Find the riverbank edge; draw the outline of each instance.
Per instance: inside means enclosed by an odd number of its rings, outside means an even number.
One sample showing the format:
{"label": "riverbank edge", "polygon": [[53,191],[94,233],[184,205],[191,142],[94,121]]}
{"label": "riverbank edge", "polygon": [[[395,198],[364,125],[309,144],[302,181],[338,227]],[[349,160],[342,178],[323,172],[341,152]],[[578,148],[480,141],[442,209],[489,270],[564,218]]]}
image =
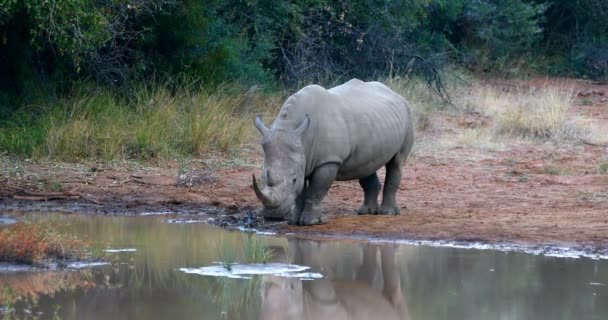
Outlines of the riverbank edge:
{"label": "riverbank edge", "polygon": [[251,232],[266,236],[281,236],[324,241],[351,241],[382,245],[388,244],[462,249],[493,250],[508,253],[521,253],[561,258],[587,258],[595,260],[608,260],[608,244],[598,244],[590,242],[556,241],[518,241],[507,239],[498,241],[480,238],[472,239],[466,239],[443,237],[425,237],[409,235],[381,235],[368,233],[356,235],[336,232],[329,233],[307,231],[305,226],[300,231],[286,230],[286,222],[264,222],[257,219],[251,220],[251,216],[246,212],[227,214],[228,208],[218,207],[208,204],[202,204],[196,207],[169,208],[163,207],[156,211],[151,210],[150,206],[108,213],[101,209],[99,205],[94,206],[88,203],[65,201],[48,201],[43,206],[38,202],[11,201],[7,203],[0,203],[0,211],[5,212],[10,211],[14,214],[23,214],[36,212],[92,215],[126,216],[140,218],[163,217],[176,223],[185,222],[198,222],[210,224],[230,231]]}

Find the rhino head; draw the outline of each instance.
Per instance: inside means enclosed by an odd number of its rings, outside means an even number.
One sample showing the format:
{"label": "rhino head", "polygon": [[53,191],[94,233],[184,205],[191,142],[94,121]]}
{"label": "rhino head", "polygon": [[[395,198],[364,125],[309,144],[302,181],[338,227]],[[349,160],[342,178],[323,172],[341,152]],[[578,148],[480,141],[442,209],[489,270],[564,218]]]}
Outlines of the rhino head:
{"label": "rhino head", "polygon": [[264,151],[263,184],[262,190],[258,185],[255,175],[253,175],[253,186],[257,197],[262,203],[264,207],[263,214],[265,218],[274,219],[284,219],[295,204],[295,200],[304,188],[306,161],[305,151],[302,141],[303,135],[310,123],[310,119],[307,115],[294,129],[290,128],[274,127],[270,129],[266,127],[259,116],[255,118],[255,125],[262,135],[262,146]]}

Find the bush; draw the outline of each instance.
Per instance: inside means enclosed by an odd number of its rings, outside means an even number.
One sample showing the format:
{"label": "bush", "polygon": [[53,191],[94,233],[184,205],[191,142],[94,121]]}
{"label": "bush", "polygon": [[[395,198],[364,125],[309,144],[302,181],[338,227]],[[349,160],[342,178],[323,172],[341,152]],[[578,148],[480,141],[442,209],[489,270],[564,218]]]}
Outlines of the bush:
{"label": "bush", "polygon": [[571,119],[569,112],[573,102],[573,93],[550,87],[550,88],[527,92],[522,94],[514,95],[510,97],[510,107],[499,112],[496,121],[497,131],[501,133],[530,138],[549,138],[556,137],[562,134],[567,134],[570,129]]}
{"label": "bush", "polygon": [[477,71],[487,70],[507,71],[509,64],[522,58],[537,42],[542,36],[542,29],[540,25],[543,21],[543,15],[547,7],[544,3],[536,4],[521,0],[471,0],[464,2],[462,16],[458,21],[460,38],[466,55],[465,63],[471,64]]}
{"label": "bush", "polygon": [[7,226],[0,229],[0,261],[7,262],[30,263],[38,263],[44,260],[51,259],[83,259],[87,253],[88,245],[80,240],[60,234],[52,224],[44,223],[39,224],[27,223],[18,223],[18,224]]}

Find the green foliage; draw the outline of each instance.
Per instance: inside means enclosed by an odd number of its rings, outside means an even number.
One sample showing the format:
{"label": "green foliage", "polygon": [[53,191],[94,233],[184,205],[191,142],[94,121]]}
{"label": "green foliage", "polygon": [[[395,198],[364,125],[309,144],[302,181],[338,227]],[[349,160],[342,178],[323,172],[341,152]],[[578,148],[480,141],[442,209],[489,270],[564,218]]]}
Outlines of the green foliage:
{"label": "green foliage", "polygon": [[[433,68],[448,62],[460,61],[478,71],[484,70],[508,72],[534,57],[532,53],[536,47],[557,48],[565,58],[544,61],[566,61],[583,67],[596,76],[603,74],[608,54],[604,54],[608,24],[605,1],[585,0],[576,2],[528,0],[432,0],[395,1],[377,0],[319,0],[279,2],[268,0],[144,0],[140,1],[120,0],[99,1],[87,0],[50,1],[42,0],[1,0],[0,5],[0,27],[9,68],[22,86],[8,93],[20,97],[32,87],[27,81],[70,79],[89,76],[99,83],[119,85],[126,79],[145,79],[157,73],[188,74],[211,84],[231,80],[238,80],[245,83],[272,83],[273,78],[287,84],[306,82],[335,82],[349,77],[372,78],[389,73],[433,73]],[[47,88],[55,93],[61,86]]]}
{"label": "green foliage", "polygon": [[545,21],[542,25],[544,32],[544,38],[539,46],[547,60],[543,70],[553,74],[569,74],[577,76],[585,76],[597,79],[608,79],[608,2],[601,0],[579,0],[577,1],[551,1],[545,16]]}
{"label": "green foliage", "polygon": [[[133,154],[137,157],[171,153],[169,149],[192,154],[206,148],[199,142],[210,137],[205,122],[217,120],[204,109],[188,110],[184,107],[177,108],[204,122],[191,121],[188,125],[193,149],[186,151],[184,146],[165,147],[161,133],[148,134],[143,129],[128,137],[128,143],[103,144],[107,149],[95,149],[101,132],[85,130],[87,121],[115,121],[111,116],[95,118],[103,113],[131,116],[134,111],[123,107],[140,98],[142,84],[165,89],[169,95],[202,88],[208,92],[226,82],[261,86],[271,89],[283,86],[298,87],[312,82],[329,86],[355,76],[364,80],[421,75],[441,93],[444,83],[439,75],[442,67],[453,64],[464,66],[473,71],[520,75],[524,72],[533,71],[608,79],[608,2],[601,0],[562,1],[540,0],[421,0],[399,1],[377,0],[306,0],[284,1],[262,0],[64,0],[0,0],[0,147],[12,153],[51,155],[55,151],[38,149],[51,139],[60,145],[57,150],[81,150],[68,156],[77,158],[99,155]],[[70,89],[82,81],[98,86],[97,96],[88,101]],[[183,88],[181,81],[158,85],[159,79],[196,79],[202,83]],[[147,121],[169,122],[158,108],[146,113]],[[82,118],[62,119],[67,101],[74,102],[72,110]],[[64,125],[63,130],[50,139],[49,128],[58,128]],[[115,141],[125,141],[124,135],[118,135]],[[74,140],[64,139],[69,131]],[[97,105],[94,112],[87,108]]]}
{"label": "green foliage", "polygon": [[153,25],[148,37],[143,39],[142,44],[143,51],[153,56],[152,64],[143,67],[147,70],[153,70],[175,74],[179,73],[199,77],[205,82],[218,83],[228,80],[238,79],[246,83],[251,83],[257,81],[265,82],[269,80],[269,75],[259,62],[268,56],[268,51],[259,50],[241,30],[241,26],[227,21],[220,1],[213,1],[205,2],[193,0],[185,0],[178,3],[167,12],[163,13],[145,24]]}
{"label": "green foliage", "polygon": [[547,8],[546,3],[534,4],[524,0],[472,0],[464,2],[462,17],[458,23],[462,26],[461,30],[463,49],[469,51],[468,57],[477,68],[504,70],[507,64],[513,60],[525,56],[542,35],[542,29],[540,25],[543,21],[543,15]]}
{"label": "green foliage", "polygon": [[603,174],[608,174],[608,162],[602,162],[598,164],[597,169],[598,173]]}
{"label": "green foliage", "polygon": [[547,166],[543,166],[542,170],[540,171],[544,174],[551,175],[561,175],[566,173],[567,172],[563,169],[555,166],[549,165]]}

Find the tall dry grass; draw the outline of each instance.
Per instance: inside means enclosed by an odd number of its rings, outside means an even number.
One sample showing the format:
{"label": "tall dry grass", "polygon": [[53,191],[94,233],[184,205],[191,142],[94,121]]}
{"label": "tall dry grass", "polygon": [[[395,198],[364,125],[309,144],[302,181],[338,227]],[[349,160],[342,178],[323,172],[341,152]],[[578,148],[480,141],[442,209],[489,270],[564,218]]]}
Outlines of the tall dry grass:
{"label": "tall dry grass", "polygon": [[[460,81],[446,74],[448,92],[452,98],[452,104],[447,104],[429,91],[425,83],[417,79],[391,78],[385,81],[392,89],[401,94],[409,101],[416,119],[417,126],[421,131],[433,126],[432,117],[440,113],[456,116],[477,115],[490,118],[490,128],[470,128],[453,133],[453,140],[460,144],[471,145],[484,145],[511,138],[525,139],[532,141],[551,140],[558,141],[583,142],[595,144],[608,144],[608,127],[590,119],[586,119],[574,112],[575,93],[573,89],[548,85],[538,88],[508,87],[489,84],[460,71],[455,72],[466,81]],[[440,132],[446,128],[439,128]]]}
{"label": "tall dry grass", "polygon": [[577,125],[577,116],[571,112],[575,93],[571,90],[553,87],[548,87],[540,89],[518,89],[511,91],[505,91],[492,86],[480,86],[473,93],[462,96],[467,106],[493,118],[494,135],[506,135],[532,139],[562,138],[576,135]]}
{"label": "tall dry grass", "polygon": [[150,88],[139,88],[127,99],[106,90],[83,88],[68,98],[44,107],[44,111],[36,120],[26,124],[15,122],[0,127],[0,148],[10,152],[38,158],[46,157],[69,161],[91,158],[99,158],[107,160],[118,158],[129,158],[146,160],[179,156],[198,155],[214,150],[226,151],[247,141],[251,135],[254,114],[266,112],[278,106],[278,96],[260,93],[253,95],[243,88],[227,85],[212,92],[202,87],[195,90],[183,89],[172,92],[161,86]]}
{"label": "tall dry grass", "polygon": [[[108,91],[83,86],[68,98],[37,107],[28,107],[11,119],[0,123],[0,151],[32,157],[64,160],[125,158],[147,160],[194,156],[217,150],[226,151],[252,141],[257,135],[251,121],[256,114],[274,115],[286,97],[282,92],[252,94],[245,88],[234,85],[226,85],[213,90],[188,84],[181,89],[171,91],[161,85],[137,88],[127,97]],[[572,89],[547,86],[537,89],[507,88],[489,84],[459,70],[455,70],[456,77],[446,74],[444,78],[453,103],[448,104],[431,91],[425,82],[417,78],[393,77],[383,80],[386,84],[409,101],[419,133],[429,129],[450,136],[453,143],[480,147],[499,144],[513,137],[531,140],[580,141],[595,144],[608,143],[608,126],[578,116],[572,111],[574,95]],[[490,127],[454,130],[441,120],[444,114],[460,116],[476,114],[490,119]],[[39,115],[32,119],[31,114]]]}

